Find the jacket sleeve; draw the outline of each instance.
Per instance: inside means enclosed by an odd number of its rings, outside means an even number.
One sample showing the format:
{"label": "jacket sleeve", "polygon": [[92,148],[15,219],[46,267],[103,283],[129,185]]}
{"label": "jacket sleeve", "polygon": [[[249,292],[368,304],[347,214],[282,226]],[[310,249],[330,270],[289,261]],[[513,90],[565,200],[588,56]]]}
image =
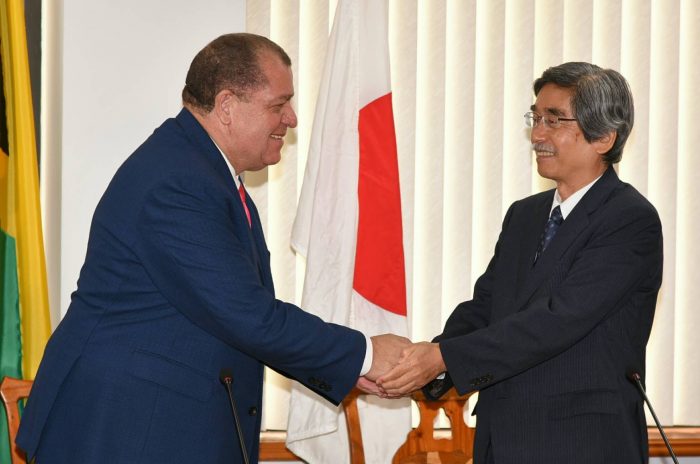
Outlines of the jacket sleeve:
{"label": "jacket sleeve", "polygon": [[[629,324],[641,324],[643,312],[652,314],[661,279],[662,259],[661,225],[656,213],[649,204],[635,204],[609,211],[588,233],[588,240],[557,263],[550,276],[522,308],[513,308],[509,315],[486,326],[480,326],[485,319],[486,310],[479,304],[468,303],[458,307],[448,321],[445,333],[451,335],[441,339],[440,346],[447,368],[460,393],[482,388],[515,375],[556,356],[574,345],[615,313],[624,310],[637,317],[629,320]],[[475,299],[488,300],[488,296],[479,296],[482,290],[488,295],[497,290],[490,287],[493,279],[488,277],[493,268],[494,261],[499,259],[497,246],[496,254],[485,275],[480,281],[481,289],[477,289]],[[635,340],[634,344],[643,343],[647,340]],[[513,266],[517,263],[503,263]],[[648,334],[648,329],[640,331]],[[468,314],[474,308],[474,314]]]}
{"label": "jacket sleeve", "polygon": [[359,332],[339,325],[329,324],[291,304],[280,301],[262,283],[257,265],[246,245],[248,223],[236,220],[230,200],[207,181],[188,178],[170,178],[153,189],[139,213],[137,240],[134,247],[147,272],[158,289],[172,305],[195,325],[238,350],[295,378],[337,404],[356,383],[365,354],[366,344],[364,336]]}
{"label": "jacket sleeve", "polygon": [[[494,267],[500,255],[500,245],[503,235],[502,231],[495,248],[494,255],[490,261],[485,272],[477,280],[474,287],[472,299],[461,303],[455,308],[446,323],[442,333],[433,339],[434,343],[466,334],[482,329],[489,325],[491,317],[491,308],[494,279]],[[503,223],[502,230],[506,229],[512,217],[513,206],[511,206],[505,216]]]}

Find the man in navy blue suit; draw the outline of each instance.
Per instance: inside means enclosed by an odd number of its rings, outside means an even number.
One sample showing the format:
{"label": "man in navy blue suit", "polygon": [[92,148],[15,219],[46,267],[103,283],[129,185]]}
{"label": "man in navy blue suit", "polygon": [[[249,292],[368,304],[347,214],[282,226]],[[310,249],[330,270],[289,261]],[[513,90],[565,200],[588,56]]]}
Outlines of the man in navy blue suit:
{"label": "man in navy blue suit", "polygon": [[263,37],[247,34],[228,34],[213,41],[197,54],[190,67],[182,95],[184,107],[175,118],[166,120],[121,166],[95,210],[85,262],[69,309],[48,344],[23,417],[17,442],[38,463],[241,463],[242,455],[225,387],[218,381],[222,369],[230,370],[247,454],[257,463],[264,363],[295,379],[337,405],[356,384],[370,389],[372,380],[395,364],[409,340],[389,334],[369,339],[353,329],[326,323],[291,304],[275,299],[269,257],[258,213],[239,176],[246,171],[256,171],[280,161],[285,132],[298,124],[290,102],[294,94],[290,59],[278,45]]}
{"label": "man in navy blue suit", "polygon": [[401,364],[377,381],[391,397],[423,387],[427,397],[439,397],[454,384],[460,393],[479,390],[474,455],[474,464],[644,463],[648,461],[647,433],[642,399],[626,375],[630,370],[644,376],[645,352],[662,277],[662,232],[658,214],[650,203],[630,185],[619,180],[613,167],[620,159],[634,120],[633,99],[627,82],[619,73],[586,63],[566,63],[546,70],[534,84],[535,102],[526,116],[539,175],[556,181],[556,188],[515,202],[507,211],[493,257],[484,273],[476,282],[472,300],[459,304],[434,342],[417,344],[404,351]]}

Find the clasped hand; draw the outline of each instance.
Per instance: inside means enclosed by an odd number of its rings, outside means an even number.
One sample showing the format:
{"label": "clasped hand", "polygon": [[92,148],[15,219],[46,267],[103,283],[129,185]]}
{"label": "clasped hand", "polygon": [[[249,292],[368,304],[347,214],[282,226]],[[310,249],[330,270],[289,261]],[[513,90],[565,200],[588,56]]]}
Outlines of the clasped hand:
{"label": "clasped hand", "polygon": [[380,335],[372,338],[373,348],[373,363],[369,372],[358,380],[357,387],[366,392],[385,398],[396,398],[408,395],[424,386],[446,370],[438,343],[421,342],[412,344],[408,339],[391,334]]}

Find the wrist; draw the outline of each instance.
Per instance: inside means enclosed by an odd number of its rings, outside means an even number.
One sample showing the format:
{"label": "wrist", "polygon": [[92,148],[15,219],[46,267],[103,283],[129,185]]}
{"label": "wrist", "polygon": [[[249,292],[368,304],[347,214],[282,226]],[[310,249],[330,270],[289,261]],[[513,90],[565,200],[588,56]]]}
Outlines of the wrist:
{"label": "wrist", "polygon": [[431,343],[433,350],[434,364],[438,370],[438,372],[436,372],[436,376],[441,374],[447,371],[447,370],[440,348],[439,343],[435,342],[436,343]]}

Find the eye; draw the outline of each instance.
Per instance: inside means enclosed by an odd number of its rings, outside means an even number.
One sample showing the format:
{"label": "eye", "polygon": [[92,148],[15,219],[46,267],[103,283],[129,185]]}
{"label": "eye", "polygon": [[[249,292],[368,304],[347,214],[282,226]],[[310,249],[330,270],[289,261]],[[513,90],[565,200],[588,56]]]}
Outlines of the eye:
{"label": "eye", "polygon": [[546,118],[546,124],[550,127],[557,127],[559,123],[559,120],[558,116],[554,115],[547,115]]}

